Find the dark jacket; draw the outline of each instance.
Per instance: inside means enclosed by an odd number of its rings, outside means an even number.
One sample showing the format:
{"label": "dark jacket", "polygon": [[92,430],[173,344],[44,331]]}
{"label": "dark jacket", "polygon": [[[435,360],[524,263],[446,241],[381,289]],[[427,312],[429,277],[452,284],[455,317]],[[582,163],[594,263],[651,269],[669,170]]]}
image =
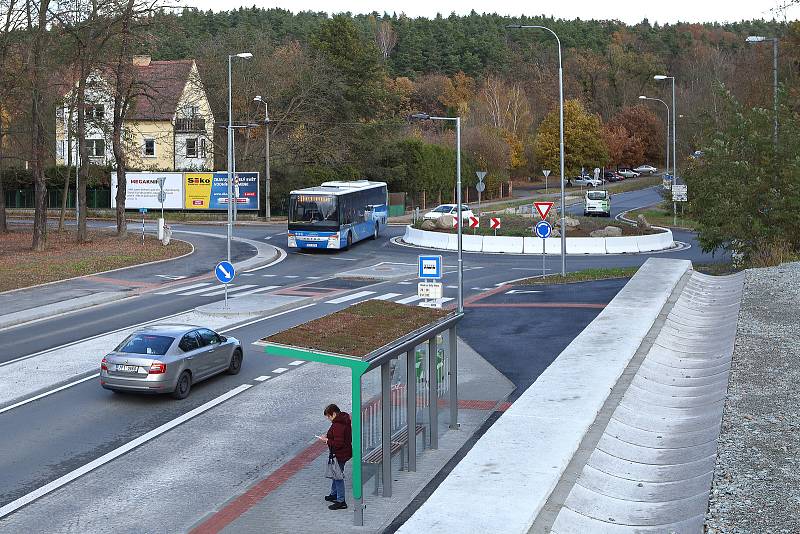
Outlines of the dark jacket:
{"label": "dark jacket", "polygon": [[335,417],[326,435],[330,452],[339,462],[344,462],[352,458],[352,429],[350,415],[341,411]]}

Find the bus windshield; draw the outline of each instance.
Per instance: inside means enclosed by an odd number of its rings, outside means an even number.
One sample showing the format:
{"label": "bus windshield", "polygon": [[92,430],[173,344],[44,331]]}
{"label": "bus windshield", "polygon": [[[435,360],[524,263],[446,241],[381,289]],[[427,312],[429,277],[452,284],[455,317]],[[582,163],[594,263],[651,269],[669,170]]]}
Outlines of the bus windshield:
{"label": "bus windshield", "polygon": [[336,196],[320,194],[300,194],[291,196],[289,210],[289,224],[294,226],[332,228],[339,228],[339,222],[338,205]]}

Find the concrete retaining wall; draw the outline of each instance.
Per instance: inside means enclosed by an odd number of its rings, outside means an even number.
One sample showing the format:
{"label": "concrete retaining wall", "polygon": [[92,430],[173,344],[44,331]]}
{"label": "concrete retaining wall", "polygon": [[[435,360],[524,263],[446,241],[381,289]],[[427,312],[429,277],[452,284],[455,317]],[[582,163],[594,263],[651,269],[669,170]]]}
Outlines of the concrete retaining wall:
{"label": "concrete retaining wall", "polygon": [[[663,232],[656,234],[640,236],[601,238],[571,237],[566,238],[567,254],[614,254],[648,252],[673,248],[673,236],[669,229],[660,228]],[[535,237],[480,236],[463,233],[463,250],[470,252],[542,254],[542,241]],[[457,250],[457,236],[453,234],[419,230],[407,225],[403,241],[407,243],[433,249],[450,250]],[[547,254],[561,254],[560,238],[548,238],[545,245]]]}

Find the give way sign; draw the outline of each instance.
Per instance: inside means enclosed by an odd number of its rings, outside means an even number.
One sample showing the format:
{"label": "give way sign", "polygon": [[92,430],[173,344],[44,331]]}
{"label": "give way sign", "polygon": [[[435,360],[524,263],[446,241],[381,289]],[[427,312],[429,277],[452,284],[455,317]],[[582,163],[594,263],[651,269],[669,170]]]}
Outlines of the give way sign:
{"label": "give way sign", "polygon": [[534,202],[534,205],[542,220],[546,219],[548,214],[554,203],[552,202]]}

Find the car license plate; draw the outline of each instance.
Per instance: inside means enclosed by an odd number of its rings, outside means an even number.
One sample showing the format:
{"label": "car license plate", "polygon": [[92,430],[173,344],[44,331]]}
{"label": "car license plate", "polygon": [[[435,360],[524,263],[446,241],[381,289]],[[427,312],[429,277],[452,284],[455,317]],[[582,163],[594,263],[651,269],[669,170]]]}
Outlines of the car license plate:
{"label": "car license plate", "polygon": [[125,372],[134,373],[138,372],[138,366],[130,365],[119,365],[119,363],[116,367],[116,371],[121,372]]}
{"label": "car license plate", "polygon": [[307,243],[306,246],[309,247],[313,248],[317,247],[317,243]]}

